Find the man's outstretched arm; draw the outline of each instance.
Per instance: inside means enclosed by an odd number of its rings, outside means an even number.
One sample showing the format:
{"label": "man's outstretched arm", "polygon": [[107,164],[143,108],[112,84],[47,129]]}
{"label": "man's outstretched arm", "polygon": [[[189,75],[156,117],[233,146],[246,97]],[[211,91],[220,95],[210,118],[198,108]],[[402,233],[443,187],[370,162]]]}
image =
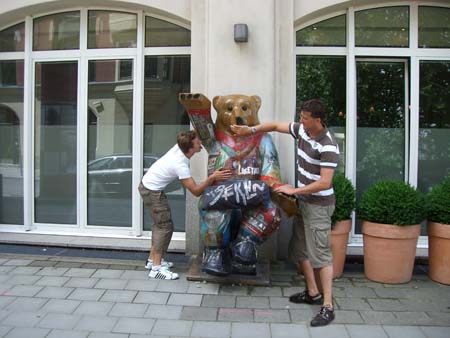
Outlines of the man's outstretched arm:
{"label": "man's outstretched arm", "polygon": [[217,170],[207,178],[203,183],[197,184],[192,177],[180,180],[183,185],[195,196],[198,197],[202,194],[206,187],[207,187],[214,183],[215,180],[220,181],[228,179],[231,177],[231,170]]}
{"label": "man's outstretched arm", "polygon": [[282,133],[289,133],[289,123],[285,122],[266,122],[255,126],[237,125],[233,125],[230,127],[233,133],[238,136],[248,136],[255,133],[264,132],[270,132],[274,131]]}

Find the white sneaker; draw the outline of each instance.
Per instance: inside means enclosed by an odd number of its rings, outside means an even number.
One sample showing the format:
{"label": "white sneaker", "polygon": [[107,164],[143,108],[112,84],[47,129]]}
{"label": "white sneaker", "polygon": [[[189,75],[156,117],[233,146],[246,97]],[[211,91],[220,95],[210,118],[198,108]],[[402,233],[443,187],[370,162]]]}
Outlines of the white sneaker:
{"label": "white sneaker", "polygon": [[[161,266],[164,267],[171,268],[175,265],[171,262],[165,261],[163,258],[161,261]],[[153,264],[153,260],[149,259],[148,259],[145,266],[145,269],[150,270],[152,269]]]}
{"label": "white sneaker", "polygon": [[179,278],[178,274],[172,272],[166,267],[161,266],[160,268],[156,270],[152,268],[148,275],[150,278],[159,279],[174,280]]}

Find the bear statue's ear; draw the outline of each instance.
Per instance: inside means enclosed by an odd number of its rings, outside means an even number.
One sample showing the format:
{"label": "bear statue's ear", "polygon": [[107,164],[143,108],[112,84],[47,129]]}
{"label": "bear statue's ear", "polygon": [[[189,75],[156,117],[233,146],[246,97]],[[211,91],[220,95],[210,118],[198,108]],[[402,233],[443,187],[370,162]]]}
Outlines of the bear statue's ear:
{"label": "bear statue's ear", "polygon": [[215,96],[213,99],[213,106],[218,113],[218,104],[220,100],[223,97],[221,96]]}
{"label": "bear statue's ear", "polygon": [[255,95],[251,96],[251,98],[254,102],[256,106],[256,107],[258,111],[261,106],[261,98],[259,96]]}

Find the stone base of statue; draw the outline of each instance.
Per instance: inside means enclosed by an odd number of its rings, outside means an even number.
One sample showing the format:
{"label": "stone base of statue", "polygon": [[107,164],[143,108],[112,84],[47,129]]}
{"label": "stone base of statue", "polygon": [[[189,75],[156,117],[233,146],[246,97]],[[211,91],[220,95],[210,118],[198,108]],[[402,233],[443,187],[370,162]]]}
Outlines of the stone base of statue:
{"label": "stone base of statue", "polygon": [[231,274],[226,276],[217,276],[206,273],[202,271],[202,255],[193,255],[190,260],[190,267],[186,277],[190,281],[208,282],[212,283],[240,285],[259,286],[270,286],[270,261],[258,261],[256,264],[256,275]]}

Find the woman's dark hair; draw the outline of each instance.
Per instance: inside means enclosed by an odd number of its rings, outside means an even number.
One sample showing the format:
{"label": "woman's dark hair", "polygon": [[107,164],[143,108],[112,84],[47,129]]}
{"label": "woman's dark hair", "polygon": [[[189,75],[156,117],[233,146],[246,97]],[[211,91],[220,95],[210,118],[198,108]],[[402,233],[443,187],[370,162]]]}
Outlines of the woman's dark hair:
{"label": "woman's dark hair", "polygon": [[177,136],[177,143],[179,147],[184,154],[188,153],[189,151],[193,146],[193,141],[197,136],[196,132],[194,131],[183,131],[185,132],[180,132]]}

